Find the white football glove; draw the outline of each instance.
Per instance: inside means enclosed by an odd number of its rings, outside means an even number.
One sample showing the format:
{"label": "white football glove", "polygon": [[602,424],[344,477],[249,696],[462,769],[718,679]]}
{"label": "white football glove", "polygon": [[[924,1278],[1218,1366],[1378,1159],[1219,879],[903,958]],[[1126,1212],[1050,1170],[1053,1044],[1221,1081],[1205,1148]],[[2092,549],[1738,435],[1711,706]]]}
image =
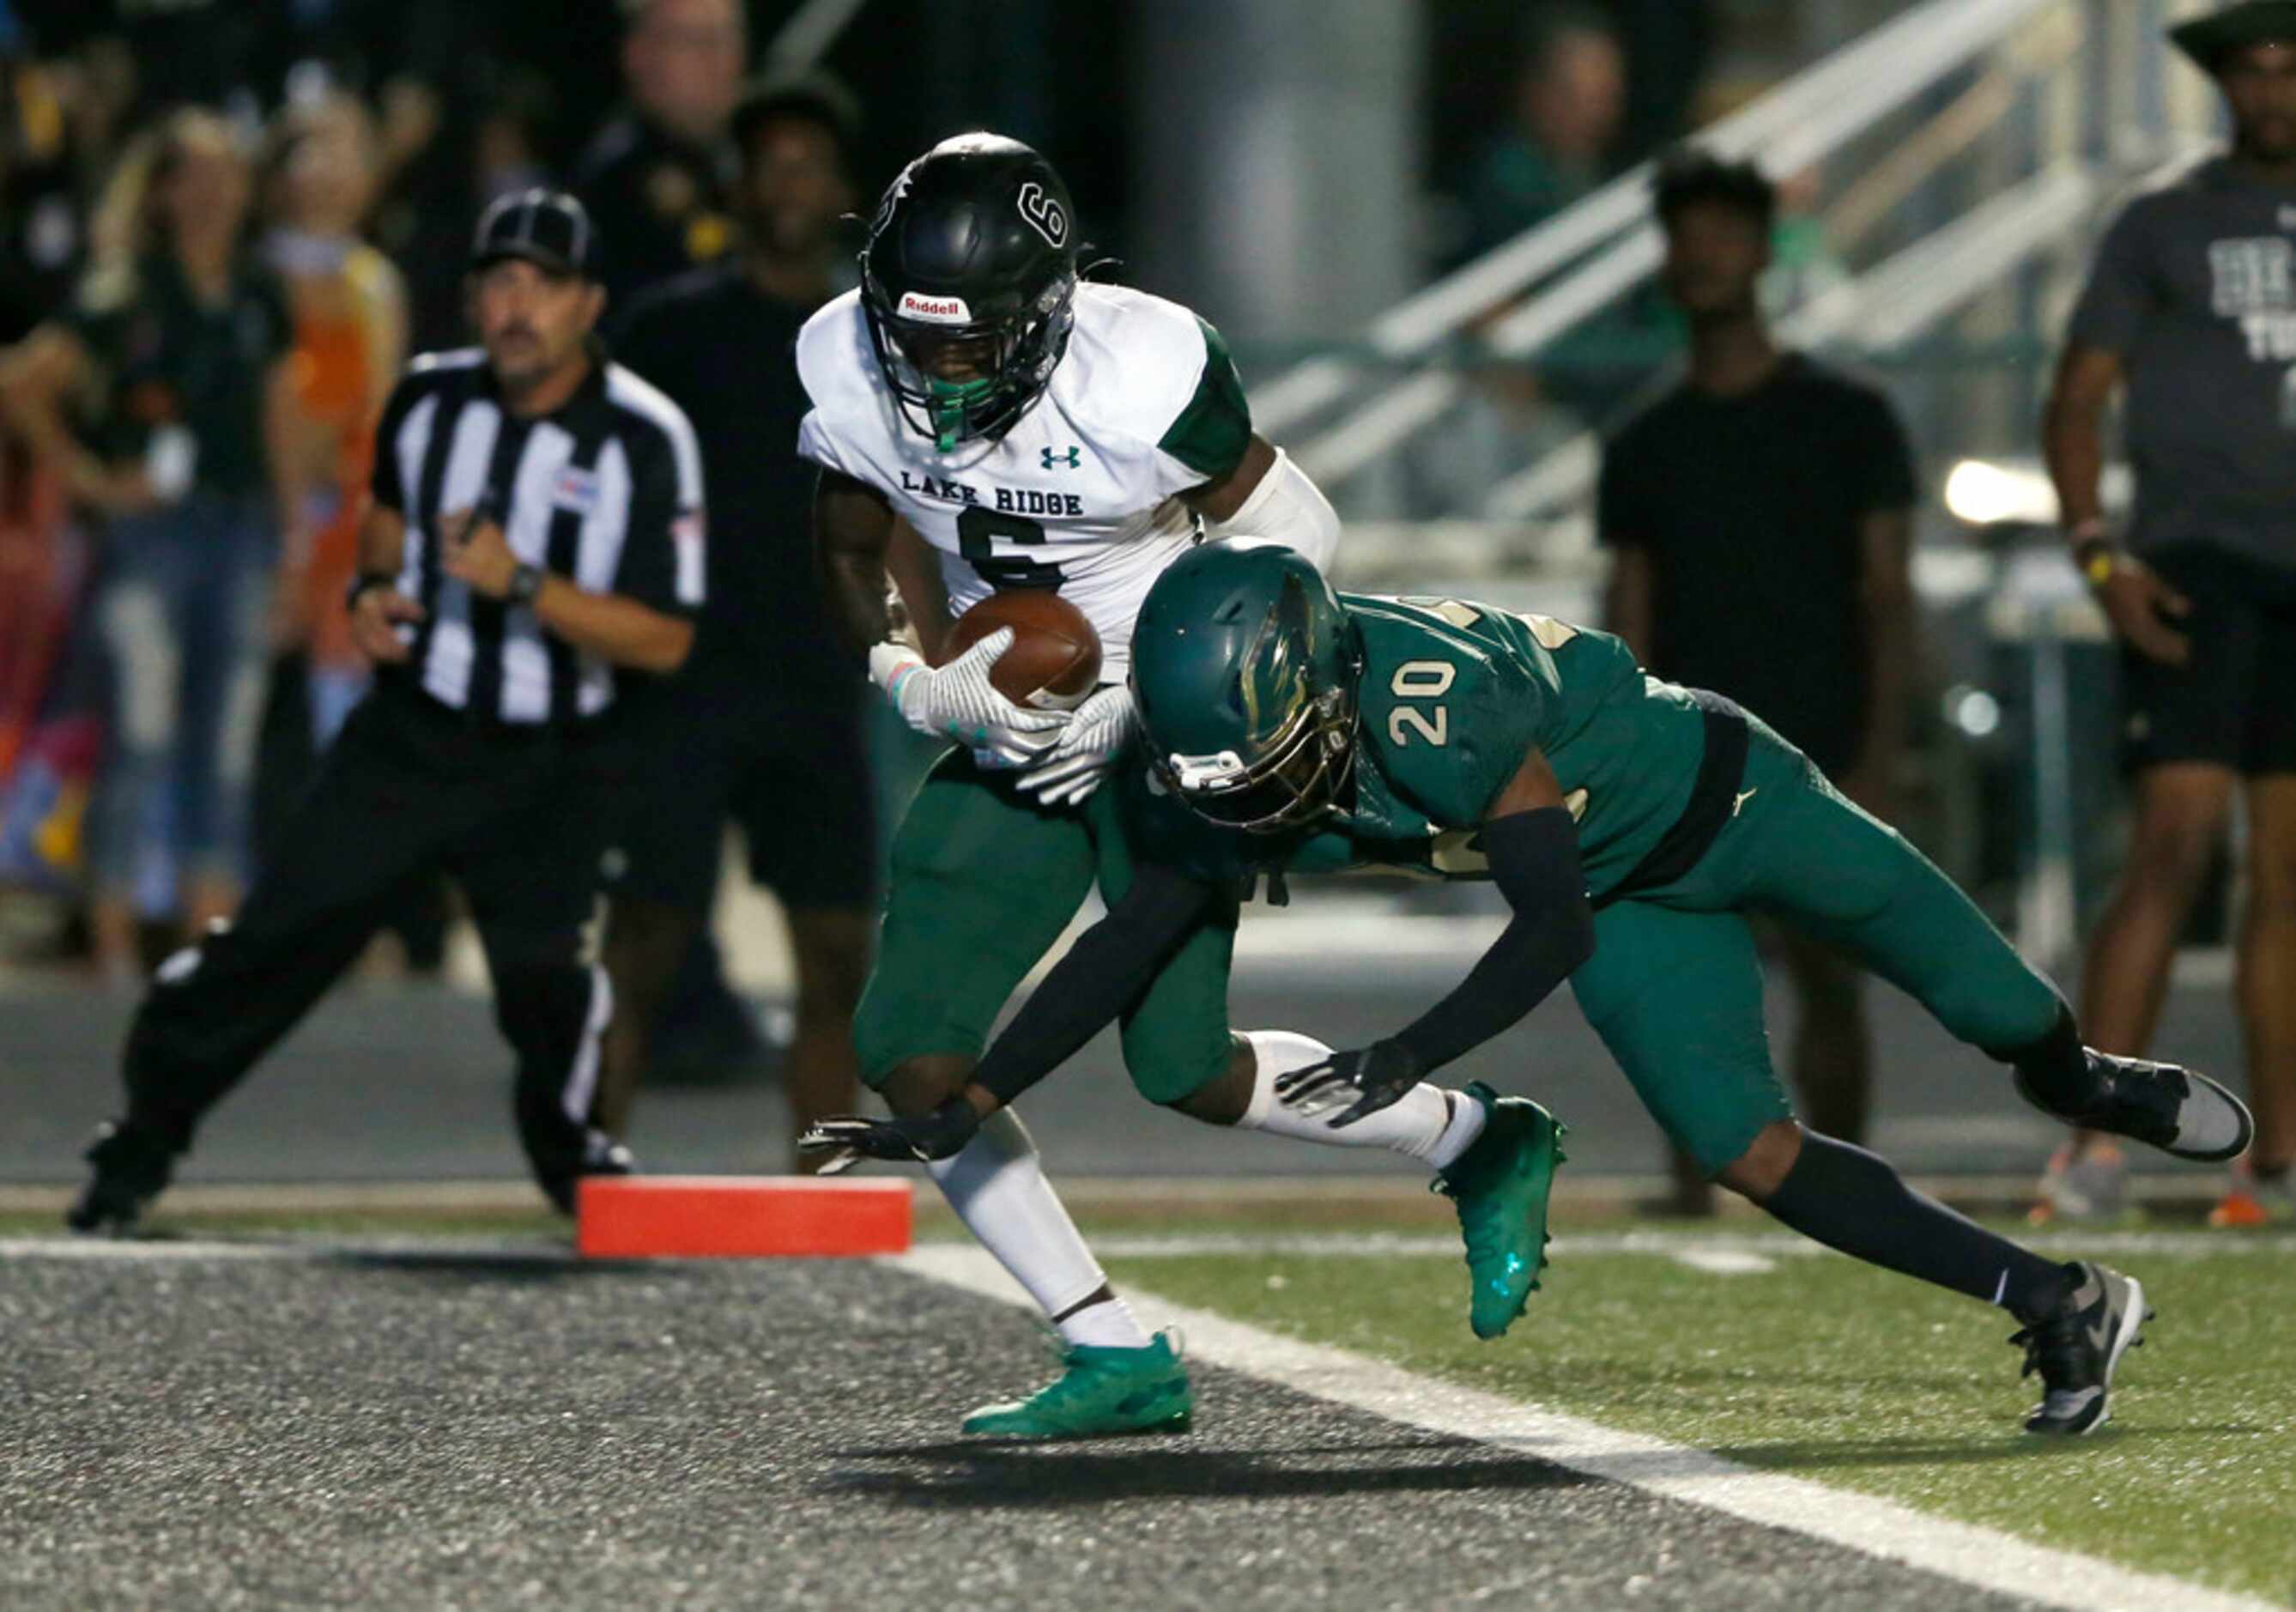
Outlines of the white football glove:
{"label": "white football glove", "polygon": [[1115,766],[1118,758],[1141,730],[1139,714],[1128,686],[1119,684],[1100,688],[1077,708],[1058,740],[1020,777],[1019,786],[1049,805],[1075,805],[1089,796]]}
{"label": "white football glove", "polygon": [[882,643],[871,649],[870,675],[914,728],[931,736],[952,739],[972,749],[985,765],[1021,767],[1037,759],[1069,720],[1068,713],[1036,710],[1013,703],[990,685],[992,664],[1012,643],[1014,633],[1008,628],[993,632],[947,665],[935,670],[913,650],[896,643]]}

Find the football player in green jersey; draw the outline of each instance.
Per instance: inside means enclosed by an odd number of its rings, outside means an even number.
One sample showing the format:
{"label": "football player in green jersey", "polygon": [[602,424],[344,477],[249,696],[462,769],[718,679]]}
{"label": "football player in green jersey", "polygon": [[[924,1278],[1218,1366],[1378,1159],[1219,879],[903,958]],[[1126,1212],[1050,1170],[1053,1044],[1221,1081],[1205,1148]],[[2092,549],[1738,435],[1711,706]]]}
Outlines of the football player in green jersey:
{"label": "football player in green jersey", "polygon": [[[938,1157],[1125,1009],[1188,935],[1228,918],[1238,887],[1253,877],[1382,865],[1493,881],[1513,909],[1509,926],[1456,991],[1390,1038],[1284,1073],[1276,1100],[1340,1129],[1372,1123],[1433,1071],[1510,1027],[1563,980],[1660,1124],[1719,1180],[1796,1230],[1844,1253],[2006,1308],[2046,1393],[2025,1425],[2036,1433],[2087,1433],[2107,1420],[2111,1374],[2147,1315],[2140,1285],[2096,1263],[2060,1264],[2022,1249],[1913,1190],[1879,1156],[1799,1127],[1767,1053],[1759,961],[1742,914],[1759,908],[1840,944],[1923,1003],[1956,1036],[2010,1065],[2020,1093],[2051,1115],[2148,1142],[2182,1158],[2225,1159],[2246,1147],[2253,1123],[2238,1098],[2202,1074],[2086,1049],[2063,1001],[1943,875],[1893,830],[1849,802],[1801,753],[1726,700],[1648,679],[1616,637],[1464,603],[1335,595],[1311,563],[1280,545],[1205,544],[1168,568],[1151,590],[1135,630],[1133,676],[1150,761],[1128,798],[1136,877],[1105,919],[1080,940],[978,1066],[964,1094],[923,1119],[833,1123],[824,1139],[881,1157]],[[1200,1094],[1185,1111],[1216,1114],[1217,1095]]]}

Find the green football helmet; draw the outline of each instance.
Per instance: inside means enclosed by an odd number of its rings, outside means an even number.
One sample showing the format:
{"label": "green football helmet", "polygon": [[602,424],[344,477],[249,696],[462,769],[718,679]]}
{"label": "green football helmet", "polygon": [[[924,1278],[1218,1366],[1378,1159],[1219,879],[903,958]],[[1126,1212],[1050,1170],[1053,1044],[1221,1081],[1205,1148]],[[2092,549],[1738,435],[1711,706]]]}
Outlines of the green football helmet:
{"label": "green football helmet", "polygon": [[1225,827],[1270,834],[1312,822],[1341,801],[1355,765],[1357,699],[1363,661],[1358,632],[1324,577],[1299,552],[1274,543],[1234,540],[1203,543],[1164,570],[1147,595],[1135,628],[1131,678],[1155,780],[1200,816]]}

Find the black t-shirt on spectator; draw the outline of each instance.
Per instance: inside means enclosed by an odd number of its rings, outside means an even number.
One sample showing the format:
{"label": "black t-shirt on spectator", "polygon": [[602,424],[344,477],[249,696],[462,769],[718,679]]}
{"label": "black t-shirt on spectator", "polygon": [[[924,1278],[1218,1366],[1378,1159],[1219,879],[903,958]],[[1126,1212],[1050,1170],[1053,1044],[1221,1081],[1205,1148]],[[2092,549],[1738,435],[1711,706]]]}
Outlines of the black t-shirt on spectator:
{"label": "black t-shirt on spectator", "polygon": [[689,145],[632,111],[621,113],[603,128],[578,164],[573,187],[597,226],[599,276],[611,300],[627,302],[644,289],[718,259],[732,248],[734,235],[727,199],[734,157],[730,142],[709,148]]}
{"label": "black t-shirt on spectator", "polygon": [[198,300],[172,258],[158,252],[140,259],[131,283],[114,287],[94,279],[63,318],[89,351],[105,402],[88,429],[96,449],[110,459],[131,458],[144,452],[153,432],[168,425],[186,429],[196,443],[196,483],[205,490],[242,497],[261,491],[266,481],[267,454],[262,432],[266,390],[271,366],[289,351],[293,336],[285,289],[267,267],[243,255],[224,302],[213,306]]}
{"label": "black t-shirt on spectator", "polygon": [[1877,389],[1800,355],[1788,355],[1762,385],[1745,395],[1723,399],[1685,382],[1635,419],[1606,447],[1600,481],[1598,530],[1605,545],[1644,548],[1652,560],[1655,674],[1724,694],[1761,716],[1830,771],[1845,769],[1857,760],[1866,695],[1862,583],[1864,517],[1874,512],[1910,508],[1916,493],[1907,439],[1890,405]]}
{"label": "black t-shirt on spectator", "polygon": [[813,307],[771,299],[731,264],[693,271],[644,292],[627,310],[613,342],[619,361],[658,386],[688,414],[699,439],[710,504],[708,598],[685,679],[689,682],[732,683],[744,698],[777,711],[849,699],[857,678],[825,613],[809,539],[815,468],[796,452],[800,424],[810,405],[797,375],[792,343]]}

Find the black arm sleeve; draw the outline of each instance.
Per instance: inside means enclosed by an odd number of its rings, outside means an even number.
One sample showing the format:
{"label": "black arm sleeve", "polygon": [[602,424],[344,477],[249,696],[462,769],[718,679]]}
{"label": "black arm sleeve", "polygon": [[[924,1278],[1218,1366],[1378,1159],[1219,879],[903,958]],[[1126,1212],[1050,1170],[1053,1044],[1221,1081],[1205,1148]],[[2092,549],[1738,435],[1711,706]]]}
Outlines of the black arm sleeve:
{"label": "black arm sleeve", "polygon": [[1215,888],[1162,866],[1142,865],[1130,889],[1106,917],[1081,935],[984,1055],[972,1079],[1008,1105],[1066,1059],[1133,1003],[1167,958],[1211,910],[1218,893]]}
{"label": "black arm sleeve", "polygon": [[1481,835],[1495,881],[1515,911],[1512,922],[1457,988],[1394,1038],[1417,1059],[1423,1073],[1439,1067],[1512,1027],[1594,953],[1594,918],[1578,859],[1574,820],[1559,806],[1503,816],[1486,824]]}

